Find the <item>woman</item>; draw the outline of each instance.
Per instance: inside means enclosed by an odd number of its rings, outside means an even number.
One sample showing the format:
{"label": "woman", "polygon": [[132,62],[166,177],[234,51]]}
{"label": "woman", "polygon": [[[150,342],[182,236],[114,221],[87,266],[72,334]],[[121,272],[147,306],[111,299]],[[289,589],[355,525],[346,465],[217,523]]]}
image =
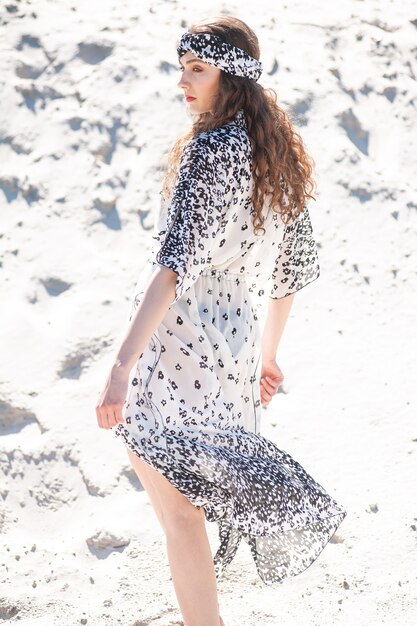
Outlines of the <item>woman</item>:
{"label": "woman", "polygon": [[[176,595],[186,626],[217,626],[223,623],[219,615],[216,583],[235,554],[242,537],[249,543],[258,573],[266,584],[275,584],[306,569],[323,549],[347,513],[286,453],[258,433],[261,406],[267,406],[283,379],[275,354],[296,292],[319,276],[317,250],[305,201],[313,190],[311,158],[274,97],[257,83],[262,70],[256,35],[243,21],[224,16],[195,25],[182,35],[177,51],[182,74],[179,83],[194,119],[191,130],[173,146],[165,180],[153,254],[137,285],[128,329],[96,407],[99,427],[112,429],[126,447],[131,462],[154,507],[166,537],[168,556]],[[220,545],[213,559],[205,528],[205,520],[218,522]],[[268,310],[262,336],[255,310],[254,296],[268,299]]]}

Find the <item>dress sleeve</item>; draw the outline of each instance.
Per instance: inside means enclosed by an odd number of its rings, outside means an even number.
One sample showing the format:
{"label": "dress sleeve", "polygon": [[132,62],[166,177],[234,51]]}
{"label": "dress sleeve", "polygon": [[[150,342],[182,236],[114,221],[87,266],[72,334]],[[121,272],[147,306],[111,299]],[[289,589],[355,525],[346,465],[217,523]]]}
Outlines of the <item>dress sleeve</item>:
{"label": "dress sleeve", "polygon": [[155,257],[156,263],[174,270],[177,274],[175,298],[171,304],[175,303],[195,282],[211,261],[210,253],[213,239],[217,233],[219,227],[223,195],[217,179],[220,158],[210,150],[208,145],[193,139],[183,150],[178,176],[166,211],[167,219],[166,230],[162,231]]}
{"label": "dress sleeve", "polygon": [[282,298],[296,292],[319,277],[320,273],[317,246],[314,236],[308,209],[305,205],[303,211],[290,223],[285,225],[283,237],[278,256],[275,262],[271,279],[270,297],[276,299]]}

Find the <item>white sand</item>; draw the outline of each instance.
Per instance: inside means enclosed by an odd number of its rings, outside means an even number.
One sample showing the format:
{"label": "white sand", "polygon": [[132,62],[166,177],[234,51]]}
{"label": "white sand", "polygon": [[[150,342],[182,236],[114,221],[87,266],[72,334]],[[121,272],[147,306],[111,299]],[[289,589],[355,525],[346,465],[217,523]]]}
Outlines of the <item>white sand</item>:
{"label": "white sand", "polygon": [[[0,7],[0,59],[1,347],[0,382],[1,475],[1,581],[0,620],[24,625],[166,626],[180,623],[162,535],[146,495],[130,469],[125,450],[112,433],[97,428],[94,408],[127,318],[134,284],[148,250],[167,149],[190,122],[177,82],[175,43],[189,22],[208,13],[195,11],[190,1],[154,2],[11,0]],[[226,10],[246,21],[259,34],[265,71],[260,83],[275,88],[317,161],[320,195],[310,210],[320,250],[322,276],[297,295],[280,351],[279,362],[286,376],[284,388],[263,414],[263,433],[292,455],[349,510],[333,542],[306,572],[274,589],[261,584],[245,543],[219,588],[221,612],[227,626],[413,625],[417,623],[417,506],[415,481],[417,462],[415,309],[416,305],[416,107],[416,8],[411,2],[341,1],[336,7],[331,3],[299,1],[277,6],[276,2],[212,4],[211,14]],[[216,549],[216,527],[207,525]]]}

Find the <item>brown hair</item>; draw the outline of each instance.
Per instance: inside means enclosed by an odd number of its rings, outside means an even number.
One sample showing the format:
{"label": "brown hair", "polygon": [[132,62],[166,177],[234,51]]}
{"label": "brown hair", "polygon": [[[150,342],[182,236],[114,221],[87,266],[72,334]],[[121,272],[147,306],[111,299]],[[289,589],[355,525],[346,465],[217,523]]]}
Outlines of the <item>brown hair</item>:
{"label": "brown hair", "polygon": [[[198,133],[222,126],[232,121],[239,109],[243,109],[247,124],[252,150],[252,172],[254,181],[252,201],[255,211],[253,222],[255,235],[263,228],[264,217],[263,208],[266,196],[270,196],[270,205],[272,209],[279,212],[284,223],[288,223],[304,210],[307,198],[315,199],[311,193],[317,188],[312,176],[315,161],[308,153],[299,134],[295,131],[288,115],[277,103],[277,93],[271,88],[264,88],[252,79],[237,76],[221,71],[218,93],[213,105],[213,111],[195,116],[191,130],[177,140],[174,144],[168,156],[168,170],[164,177],[162,194],[166,199],[169,195],[173,181],[178,172],[180,158],[185,144]],[[223,16],[203,20],[189,27],[188,31],[194,33],[211,33],[219,36],[226,42],[244,50],[253,57],[259,60],[260,52],[258,40],[254,32],[243,22],[235,17]]]}

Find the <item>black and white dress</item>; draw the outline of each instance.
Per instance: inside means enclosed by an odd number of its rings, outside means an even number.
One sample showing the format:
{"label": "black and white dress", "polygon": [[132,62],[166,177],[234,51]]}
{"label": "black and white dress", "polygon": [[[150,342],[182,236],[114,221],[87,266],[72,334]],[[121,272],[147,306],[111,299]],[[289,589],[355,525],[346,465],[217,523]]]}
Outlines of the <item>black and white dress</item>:
{"label": "black and white dress", "polygon": [[277,213],[266,210],[265,234],[254,236],[252,222],[252,203],[251,148],[244,112],[240,110],[232,122],[213,130],[199,133],[185,146],[179,172],[170,200],[163,201],[155,231],[152,255],[138,280],[132,304],[130,319],[140,302],[149,276],[160,265],[173,269],[177,274],[175,299],[131,373],[129,390],[124,410],[125,422],[113,427],[113,431],[128,448],[161,473],[196,506],[204,507],[206,520],[218,522],[220,544],[214,558],[217,579],[233,558],[242,537],[248,542],[260,577],[267,584],[274,584],[303,571],[317,558],[346,515],[346,511],[288,454],[260,434],[260,400],[261,336],[254,298],[281,298],[299,290],[319,276],[317,251],[307,207],[290,225],[285,226]]}

